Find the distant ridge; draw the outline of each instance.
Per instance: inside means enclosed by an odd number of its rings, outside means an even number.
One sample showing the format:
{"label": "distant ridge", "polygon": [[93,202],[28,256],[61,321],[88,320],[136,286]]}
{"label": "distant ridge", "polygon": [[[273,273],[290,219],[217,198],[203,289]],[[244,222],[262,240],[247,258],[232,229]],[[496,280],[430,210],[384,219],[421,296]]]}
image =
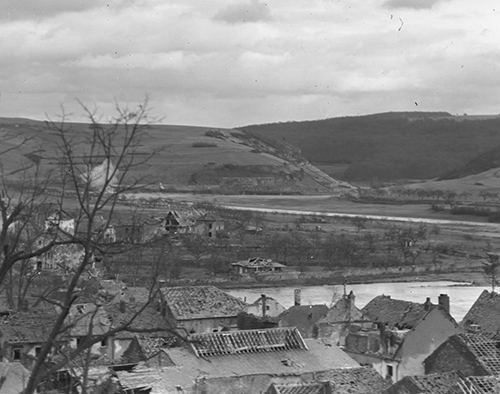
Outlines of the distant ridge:
{"label": "distant ridge", "polygon": [[238,128],[250,135],[268,142],[282,141],[297,147],[306,159],[332,177],[350,182],[392,182],[413,179],[430,179],[442,177],[464,167],[467,163],[490,150],[495,146],[500,146],[500,117],[496,115],[453,115],[446,111],[426,112],[389,112],[355,116],[338,117],[319,120],[297,121],[246,126]]}

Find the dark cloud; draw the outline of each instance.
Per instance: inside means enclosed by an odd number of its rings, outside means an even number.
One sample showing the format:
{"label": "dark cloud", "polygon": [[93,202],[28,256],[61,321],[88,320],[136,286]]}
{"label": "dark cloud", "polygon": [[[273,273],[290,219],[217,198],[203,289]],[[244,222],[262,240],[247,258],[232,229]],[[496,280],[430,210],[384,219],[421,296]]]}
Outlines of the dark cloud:
{"label": "dark cloud", "polygon": [[398,8],[423,9],[430,9],[436,4],[444,0],[389,0],[384,3],[385,7],[393,9]]}
{"label": "dark cloud", "polygon": [[0,16],[0,20],[13,20],[36,19],[41,19],[67,12],[76,12],[83,11],[105,5],[107,3],[97,0],[30,0],[22,1],[0,0],[0,7],[1,11]]}
{"label": "dark cloud", "polygon": [[266,21],[271,19],[271,13],[267,3],[262,3],[257,0],[252,0],[248,3],[231,4],[221,10],[214,15],[214,19],[229,23],[242,23],[251,22]]}

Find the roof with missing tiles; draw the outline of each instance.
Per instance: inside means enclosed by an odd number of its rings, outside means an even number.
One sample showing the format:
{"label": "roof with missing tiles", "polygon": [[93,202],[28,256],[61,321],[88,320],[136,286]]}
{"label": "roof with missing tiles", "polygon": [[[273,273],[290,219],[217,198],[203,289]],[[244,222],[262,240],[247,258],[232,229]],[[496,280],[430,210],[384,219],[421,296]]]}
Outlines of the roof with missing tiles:
{"label": "roof with missing tiles", "polygon": [[500,294],[484,290],[467,313],[460,324],[466,329],[470,329],[474,327],[485,333],[497,334],[500,330]]}
{"label": "roof with missing tiles", "polygon": [[473,365],[478,374],[500,374],[500,341],[491,338],[481,334],[458,334],[452,336],[438,347],[423,363],[427,365],[437,358],[442,357],[442,349],[448,346],[452,346],[464,359],[468,360],[471,365]]}
{"label": "roof with missing tiles", "polygon": [[315,374],[315,379],[322,381],[328,381],[334,389],[334,394],[379,394],[389,387],[389,383],[385,380],[371,367],[359,367],[357,368],[335,369]]}
{"label": "roof with missing tiles", "polygon": [[[200,379],[205,380],[224,378],[237,378],[245,376],[299,376],[316,372],[328,370],[332,368],[356,368],[360,365],[340,349],[329,341],[307,339],[303,341],[307,348],[275,349],[271,351],[243,352],[206,357],[198,357],[193,351],[183,347],[172,348],[165,350],[174,364],[174,366],[157,369],[142,367],[131,373],[117,372],[121,385],[126,389],[139,388],[137,387],[152,388],[152,393],[164,393],[175,392],[177,386],[189,392]],[[269,384],[260,391],[265,391]]]}
{"label": "roof with missing tiles", "polygon": [[462,376],[459,372],[452,371],[450,372],[437,373],[420,376],[407,376],[390,387],[384,394],[448,394],[450,390],[450,387],[456,387]]}
{"label": "roof with missing tiles", "polygon": [[306,350],[307,348],[303,339],[299,332],[296,328],[273,328],[269,329],[244,330],[191,335],[189,339],[196,355],[200,357],[214,357],[233,354],[245,354],[289,350]]}
{"label": "roof with missing tiles", "polygon": [[418,323],[429,311],[424,304],[394,299],[389,296],[382,295],[374,298],[362,309],[363,314],[367,316],[371,320],[378,323],[382,323],[387,324],[390,328],[394,327],[400,329],[413,329]]}
{"label": "roof with missing tiles", "polygon": [[268,389],[267,394],[328,394],[332,393],[329,382],[320,382],[318,383],[312,383],[290,384],[272,384],[270,388]]}
{"label": "roof with missing tiles", "polygon": [[177,320],[186,320],[216,318],[227,317],[235,317],[241,312],[245,311],[247,304],[241,300],[228,294],[221,290],[213,286],[186,286],[184,287],[170,287],[161,289],[163,296],[173,316]]}

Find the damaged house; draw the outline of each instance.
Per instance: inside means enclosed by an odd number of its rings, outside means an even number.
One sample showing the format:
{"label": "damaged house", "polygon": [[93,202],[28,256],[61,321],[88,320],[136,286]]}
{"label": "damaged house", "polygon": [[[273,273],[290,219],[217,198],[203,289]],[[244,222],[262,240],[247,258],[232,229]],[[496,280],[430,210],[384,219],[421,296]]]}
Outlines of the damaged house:
{"label": "damaged house", "polygon": [[374,298],[362,310],[363,314],[370,320],[377,325],[377,329],[364,328],[350,332],[347,336],[345,342],[345,349],[347,353],[360,363],[372,365],[383,377],[396,382],[406,376],[423,375],[424,371],[423,361],[436,349],[451,336],[460,332],[458,325],[449,313],[449,299],[447,295],[439,295],[439,305],[433,305],[429,298],[422,304],[393,299],[389,296],[382,295]]}
{"label": "damaged house", "polygon": [[320,373],[332,370],[344,370],[355,371],[360,370],[359,365],[337,347],[328,342],[312,339],[303,339],[295,328],[274,328],[272,329],[248,330],[199,334],[192,335],[189,342],[186,346],[162,350],[169,356],[170,365],[165,365],[165,356],[161,367],[151,359],[148,363],[138,366],[130,372],[117,372],[118,379],[125,393],[134,393],[147,392],[151,394],[188,393],[222,394],[236,393],[243,394],[264,393],[270,389],[273,384],[275,388],[284,384],[298,385],[318,382],[318,380],[329,381],[327,376],[316,376]]}
{"label": "damaged house", "polygon": [[186,334],[203,333],[225,330],[236,329],[238,320],[238,314],[246,310],[247,304],[241,300],[228,294],[221,290],[213,286],[187,286],[183,287],[169,287],[161,289],[162,307],[164,315],[172,326]]}

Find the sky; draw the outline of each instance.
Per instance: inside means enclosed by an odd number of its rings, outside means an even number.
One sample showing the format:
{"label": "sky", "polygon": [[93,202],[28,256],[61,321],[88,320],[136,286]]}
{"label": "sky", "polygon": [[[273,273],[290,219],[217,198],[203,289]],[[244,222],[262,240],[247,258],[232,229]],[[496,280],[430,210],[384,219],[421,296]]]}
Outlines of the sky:
{"label": "sky", "polygon": [[40,119],[53,118],[65,111],[69,120],[85,120],[77,99],[107,118],[112,115],[116,105],[132,106],[149,96],[150,114],[163,123],[221,127],[294,120],[316,119],[390,111],[448,111],[454,114],[500,114],[500,4],[495,0],[300,0],[69,0],[0,0],[0,116]]}

